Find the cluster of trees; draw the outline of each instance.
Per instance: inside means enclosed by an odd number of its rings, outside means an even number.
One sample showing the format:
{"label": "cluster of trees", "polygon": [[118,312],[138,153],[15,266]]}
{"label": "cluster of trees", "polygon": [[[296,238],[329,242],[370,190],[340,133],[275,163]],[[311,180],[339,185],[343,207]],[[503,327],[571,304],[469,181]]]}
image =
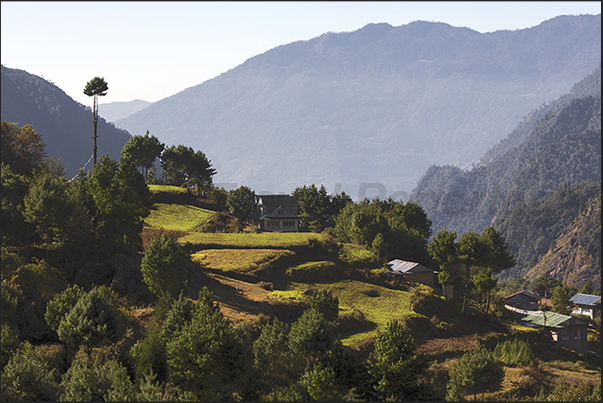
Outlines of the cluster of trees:
{"label": "cluster of trees", "polygon": [[507,243],[497,230],[490,226],[480,234],[470,232],[462,234],[457,242],[457,235],[454,231],[442,230],[438,231],[432,242],[428,246],[429,253],[433,260],[439,264],[439,270],[438,279],[441,285],[454,285],[457,294],[462,295],[463,299],[462,311],[465,310],[467,300],[473,290],[477,290],[481,296],[483,312],[488,312],[491,300],[491,292],[495,289],[497,282],[493,275],[507,269],[515,265],[515,259],[509,251]]}
{"label": "cluster of trees", "polygon": [[333,326],[338,315],[339,303],[329,290],[320,290],[310,300],[301,316],[288,325],[276,318],[255,329],[245,326],[236,326],[224,317],[209,291],[203,287],[195,301],[182,297],[174,298],[166,293],[158,299],[153,316],[143,336],[134,342],[126,329],[130,323],[116,295],[105,286],[95,287],[88,292],[77,286],[71,286],[54,297],[47,305],[45,319],[64,344],[60,354],[55,353],[54,362],[30,344],[15,342],[14,335],[3,331],[2,398],[8,400],[217,400],[231,399],[236,395],[246,400],[341,400],[355,398],[374,400],[422,400],[434,397],[428,382],[419,378],[425,365],[418,359],[413,334],[403,323],[394,321],[376,335],[374,356],[365,362],[346,351],[334,336]]}
{"label": "cluster of trees", "polygon": [[[166,147],[157,137],[150,135],[148,131],[144,136],[133,136],[124,146],[122,150],[122,158],[131,159],[134,164],[141,169],[148,183],[160,182],[169,185],[181,186],[199,191],[208,189],[212,184],[212,179],[216,172],[211,166],[211,162],[202,151],[196,151],[191,147],[182,145]],[[156,159],[160,159],[162,172],[158,180],[154,167]]]}
{"label": "cluster of trees", "polygon": [[406,203],[389,198],[385,200],[376,199],[371,201],[366,199],[359,203],[347,203],[334,220],[333,235],[344,242],[350,242],[366,246],[372,249],[382,261],[399,258],[428,265],[429,257],[427,250],[428,239],[431,235],[431,222],[427,217],[423,209],[415,203],[410,201]]}

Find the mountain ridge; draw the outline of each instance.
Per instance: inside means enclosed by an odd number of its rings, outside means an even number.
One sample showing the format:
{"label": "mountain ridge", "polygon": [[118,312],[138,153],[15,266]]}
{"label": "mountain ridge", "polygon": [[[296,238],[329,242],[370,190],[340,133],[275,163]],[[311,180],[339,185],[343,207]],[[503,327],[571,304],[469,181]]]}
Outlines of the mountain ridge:
{"label": "mountain ridge", "polygon": [[[157,102],[145,109],[115,123],[133,133],[143,133],[147,130],[168,145],[186,144],[207,153],[217,171],[215,182],[249,186],[257,191],[291,192],[295,187],[312,183],[340,187],[353,197],[362,184],[373,186],[383,197],[396,193],[408,196],[424,172],[434,163],[448,163],[463,166],[475,162],[494,144],[513,129],[527,111],[567,91],[576,81],[592,71],[600,61],[600,19],[599,15],[557,18],[530,29],[482,34],[467,28],[456,28],[444,23],[416,22],[398,27],[387,24],[371,24],[351,33],[327,33],[314,38],[275,47],[214,78]],[[554,61],[548,56],[564,52],[568,60]],[[565,33],[563,37],[553,37],[556,28]],[[537,43],[547,42],[542,51]],[[524,46],[526,38],[534,42]]]}

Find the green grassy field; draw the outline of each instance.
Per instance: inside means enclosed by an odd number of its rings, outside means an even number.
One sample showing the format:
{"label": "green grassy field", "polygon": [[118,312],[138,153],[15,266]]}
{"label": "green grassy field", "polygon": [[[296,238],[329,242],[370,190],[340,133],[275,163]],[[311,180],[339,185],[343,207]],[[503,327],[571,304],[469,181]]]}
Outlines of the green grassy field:
{"label": "green grassy field", "polygon": [[378,330],[383,330],[389,321],[413,314],[411,304],[412,292],[395,290],[355,280],[346,280],[333,283],[316,283],[312,284],[302,283],[291,283],[287,290],[292,295],[297,295],[305,290],[310,286],[320,289],[328,289],[339,299],[340,315],[350,314],[355,310],[361,311],[366,319],[373,324],[373,328],[345,335],[341,342],[347,346],[355,346],[361,343],[371,336],[375,335]]}
{"label": "green grassy field", "polygon": [[187,193],[187,189],[182,187],[165,185],[148,185],[149,189],[152,193],[159,193],[161,192],[166,193],[179,194],[179,193],[186,194]]}
{"label": "green grassy field", "polygon": [[179,242],[183,243],[187,242],[194,245],[212,245],[224,247],[241,248],[283,248],[307,245],[309,239],[321,239],[323,235],[315,233],[191,233],[179,238]]}
{"label": "green grassy field", "polygon": [[215,212],[197,207],[188,205],[184,205],[156,203],[149,216],[144,219],[144,226],[157,229],[162,228],[166,230],[189,231],[206,222]]}
{"label": "green grassy field", "polygon": [[269,263],[285,256],[290,256],[295,253],[289,250],[269,249],[207,249],[192,255],[193,260],[201,263],[212,269],[216,269],[226,272],[232,272],[250,274],[259,268],[264,263]]}

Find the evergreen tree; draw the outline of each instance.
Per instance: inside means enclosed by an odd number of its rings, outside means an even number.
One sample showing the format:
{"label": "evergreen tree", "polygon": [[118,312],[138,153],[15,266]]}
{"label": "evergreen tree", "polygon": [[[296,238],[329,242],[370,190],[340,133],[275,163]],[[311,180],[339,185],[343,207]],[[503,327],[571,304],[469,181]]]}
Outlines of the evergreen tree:
{"label": "evergreen tree", "polygon": [[504,377],[504,372],[501,362],[495,359],[493,353],[485,349],[479,349],[470,351],[462,356],[452,368],[449,373],[450,377],[447,387],[447,400],[462,400],[467,392],[474,395],[474,400],[477,400],[477,393],[483,393],[499,385]]}
{"label": "evergreen tree", "polygon": [[165,235],[160,238],[154,239],[150,242],[145,251],[141,263],[141,271],[143,275],[143,279],[149,288],[158,298],[165,294],[173,296],[182,289],[192,263],[189,254],[184,251],[177,241]]}

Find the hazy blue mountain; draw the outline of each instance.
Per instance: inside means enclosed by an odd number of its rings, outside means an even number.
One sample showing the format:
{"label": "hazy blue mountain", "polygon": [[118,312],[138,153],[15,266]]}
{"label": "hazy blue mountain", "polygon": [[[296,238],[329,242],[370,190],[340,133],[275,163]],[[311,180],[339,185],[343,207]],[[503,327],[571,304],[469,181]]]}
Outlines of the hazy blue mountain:
{"label": "hazy blue mountain", "polygon": [[137,99],[132,101],[124,102],[99,103],[99,115],[106,119],[109,122],[113,122],[120,119],[128,117],[128,116],[145,108],[153,103],[142,100]]}
{"label": "hazy blue mountain", "polygon": [[[25,71],[1,66],[1,120],[16,123],[20,126],[31,124],[37,132],[41,134],[46,154],[55,158],[63,158],[68,178],[76,174],[78,170],[86,164],[93,152],[93,115],[91,109],[73,100],[62,90],[53,84],[35,75],[30,74]],[[107,123],[104,118],[99,118],[97,133],[98,156],[108,155],[115,159],[120,159],[122,146],[132,137],[127,131],[117,128],[111,123]],[[86,169],[93,167],[91,162]]]}
{"label": "hazy blue mountain", "polygon": [[[459,234],[471,231],[481,232],[487,225],[493,225],[502,232],[517,260],[517,266],[503,273],[504,277],[522,277],[545,256],[556,240],[577,220],[593,198],[600,194],[601,172],[601,70],[600,65],[595,71],[576,84],[569,93],[533,112],[506,138],[486,153],[477,166],[465,171],[450,165],[443,166],[433,165],[426,172],[413,192],[411,199],[423,207],[431,221],[434,233],[443,228],[455,231]],[[585,256],[599,264],[574,265],[572,270],[585,271],[600,270],[600,250],[590,246],[600,244],[600,226],[599,239],[589,239],[579,244],[572,243],[565,250],[573,256]],[[556,276],[564,280],[566,273],[557,267]],[[596,232],[596,227],[583,228],[590,236]],[[547,263],[541,263],[538,272],[546,271]],[[576,250],[585,245],[590,245],[585,251]]]}
{"label": "hazy blue mountain", "polygon": [[256,191],[288,192],[304,184],[325,184],[330,191],[338,182],[354,198],[358,197],[360,183],[370,184],[366,196],[376,196],[380,188],[386,197],[402,190],[408,195],[427,168],[434,164],[452,164],[463,167],[478,161],[486,151],[507,135],[528,112],[568,91],[572,85],[598,67],[601,57],[601,16],[558,16],[529,29],[483,33],[446,24],[417,21],[397,28],[386,24],[371,24],[351,33],[327,33],[316,38],[282,45],[250,59],[226,73],[157,102],[145,109],[115,123],[133,133],[151,133],[168,145],[184,144],[206,153],[217,170],[215,182],[249,186]]}

